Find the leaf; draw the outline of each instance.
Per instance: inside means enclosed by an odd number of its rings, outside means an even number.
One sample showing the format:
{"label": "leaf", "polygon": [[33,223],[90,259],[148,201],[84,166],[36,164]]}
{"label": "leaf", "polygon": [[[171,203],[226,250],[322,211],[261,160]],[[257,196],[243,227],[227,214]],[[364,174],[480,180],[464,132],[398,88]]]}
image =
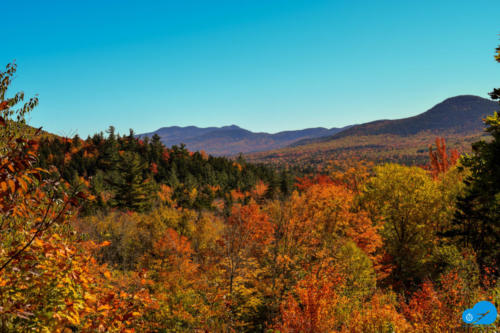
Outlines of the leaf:
{"label": "leaf", "polygon": [[24,191],[27,191],[27,185],[25,181],[21,179],[18,179],[18,182],[21,187]]}
{"label": "leaf", "polygon": [[[6,101],[4,101],[0,103],[0,111],[1,111],[8,108],[8,102]],[[0,117],[0,125],[4,126],[6,125],[5,121],[3,117]]]}
{"label": "leaf", "polygon": [[111,309],[112,307],[110,305],[106,304],[105,305],[101,305],[101,306],[97,308],[97,311],[101,312],[102,311],[106,311]]}
{"label": "leaf", "polygon": [[14,181],[12,179],[8,179],[7,181],[12,193],[14,193],[16,188]]}

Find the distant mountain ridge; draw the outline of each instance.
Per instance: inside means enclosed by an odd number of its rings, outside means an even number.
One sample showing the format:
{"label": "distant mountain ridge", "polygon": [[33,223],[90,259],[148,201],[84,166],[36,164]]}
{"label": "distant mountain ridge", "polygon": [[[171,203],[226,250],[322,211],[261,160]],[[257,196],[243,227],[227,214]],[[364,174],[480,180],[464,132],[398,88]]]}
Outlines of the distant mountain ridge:
{"label": "distant mountain ridge", "polygon": [[332,135],[337,133],[345,128],[331,128],[329,129],[321,127],[287,131],[280,132],[273,134],[261,132],[256,133],[239,127],[235,125],[230,126],[201,128],[194,126],[181,127],[177,126],[163,127],[153,132],[136,135],[141,138],[150,137],[156,134],[160,137],[162,143],[169,147],[173,145],[185,144],[188,149],[194,151],[203,150],[208,153],[214,155],[232,155],[240,153],[248,153],[283,148],[299,140],[323,137]]}
{"label": "distant mountain ridge", "polygon": [[348,165],[339,165],[345,162],[361,160],[377,163],[384,163],[393,162],[410,165],[426,165],[429,161],[429,145],[433,144],[438,136],[445,139],[448,148],[457,149],[459,153],[467,153],[471,151],[471,143],[490,137],[484,130],[482,119],[500,109],[498,103],[481,97],[469,95],[463,95],[447,99],[419,115],[407,118],[392,120],[381,120],[353,126],[333,135],[312,139],[300,140],[285,148],[244,155],[250,162],[302,166],[307,167],[316,166],[323,168],[335,163],[336,167],[348,167]]}
{"label": "distant mountain ridge", "polygon": [[139,134],[138,137],[150,137],[157,134],[166,146],[178,145],[184,143],[189,150],[194,151],[202,150],[213,155],[234,155],[240,153],[245,154],[272,151],[289,147],[302,147],[306,150],[308,145],[335,141],[341,138],[392,135],[407,137],[423,133],[436,136],[451,135],[459,137],[482,132],[483,128],[482,119],[498,108],[498,103],[478,96],[468,95],[460,95],[445,100],[426,111],[416,116],[393,120],[379,120],[357,125],[329,129],[322,127],[291,131],[285,131],[273,134],[260,132],[256,133],[239,127],[235,125],[220,127],[213,127],[201,128],[194,126],[181,127],[177,126],[165,127],[149,133]]}
{"label": "distant mountain ridge", "polygon": [[420,132],[427,131],[439,134],[447,133],[464,135],[482,131],[483,125],[481,119],[493,113],[493,111],[498,109],[498,103],[478,96],[470,95],[461,95],[459,96],[451,97],[436,105],[427,111],[416,116],[401,119],[391,120],[379,120],[358,125],[353,126],[345,130],[326,137],[301,140],[294,143],[290,146],[300,146],[310,144],[316,142],[324,142],[346,137],[351,136],[359,136],[389,134],[404,136],[414,135]]}

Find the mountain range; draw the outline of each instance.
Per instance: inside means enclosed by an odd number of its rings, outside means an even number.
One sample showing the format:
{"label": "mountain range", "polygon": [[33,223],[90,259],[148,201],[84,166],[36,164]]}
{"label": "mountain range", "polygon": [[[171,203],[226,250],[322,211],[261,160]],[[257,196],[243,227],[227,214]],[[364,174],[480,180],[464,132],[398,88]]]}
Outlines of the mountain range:
{"label": "mountain range", "polygon": [[435,141],[437,137],[445,138],[448,148],[456,149],[460,153],[470,152],[472,143],[488,136],[485,132],[482,120],[500,107],[496,102],[476,96],[464,95],[446,99],[425,112],[413,117],[394,120],[381,120],[353,126],[333,135],[317,138],[302,140],[296,142],[290,146],[280,149],[245,155],[249,161],[286,165],[291,164],[306,167],[314,166],[323,167],[341,163],[345,161],[361,160],[379,163],[394,162],[411,165],[423,165],[428,163],[429,157],[429,148]]}
{"label": "mountain range", "polygon": [[[393,120],[379,120],[362,124],[347,126],[343,128],[329,128],[319,127],[293,131],[286,131],[273,134],[252,132],[234,125],[221,127],[200,128],[195,126],[181,127],[175,126],[162,128],[150,133],[139,134],[138,137],[151,137],[156,133],[166,146],[185,144],[188,149],[194,151],[201,150],[214,155],[234,155],[239,153],[250,154],[251,157],[262,156],[256,160],[266,160],[266,156],[275,156],[278,150],[280,155],[295,151],[307,151],[310,145],[310,150],[316,150],[319,146],[328,147],[332,145],[337,146],[339,142],[357,142],[360,138],[364,138],[364,142],[369,145],[367,137],[373,137],[372,143],[382,141],[384,137],[400,137],[409,142],[411,137],[429,138],[437,136],[449,136],[459,140],[460,137],[473,137],[481,134],[483,127],[482,119],[498,108],[498,103],[481,97],[470,95],[462,95],[447,99],[428,110],[416,116]],[[353,149],[342,144],[342,149]]]}
{"label": "mountain range", "polygon": [[159,136],[163,144],[169,147],[173,145],[185,144],[187,149],[194,151],[202,150],[213,155],[234,155],[240,153],[248,153],[282,148],[301,140],[323,137],[336,134],[346,128],[331,128],[329,129],[321,127],[298,130],[285,131],[273,134],[261,132],[256,133],[239,127],[235,125],[230,126],[201,128],[194,126],[181,127],[177,126],[163,127],[153,132],[138,135],[140,138],[151,137],[155,134]]}

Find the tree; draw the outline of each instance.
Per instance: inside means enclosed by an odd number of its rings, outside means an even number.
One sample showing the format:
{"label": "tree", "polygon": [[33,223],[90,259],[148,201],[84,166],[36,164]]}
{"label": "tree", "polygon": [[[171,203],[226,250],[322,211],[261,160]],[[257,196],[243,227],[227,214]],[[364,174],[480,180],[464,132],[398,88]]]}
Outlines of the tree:
{"label": "tree", "polygon": [[497,267],[500,262],[500,115],[496,111],[493,116],[485,118],[486,130],[494,137],[491,142],[480,141],[473,144],[473,154],[462,158],[461,163],[470,170],[471,174],[465,179],[466,189],[466,194],[459,198],[457,205],[458,209],[453,222],[454,227],[446,235],[457,238],[463,245],[472,247],[477,253],[478,261],[481,266]]}
{"label": "tree", "polygon": [[270,243],[274,240],[273,236],[274,226],[269,219],[268,215],[262,211],[256,203],[252,202],[246,205],[235,204],[231,210],[231,214],[228,218],[223,235],[218,242],[220,246],[220,267],[223,272],[228,311],[228,320],[230,327],[242,329],[248,325],[244,322],[251,322],[254,314],[258,313],[258,309],[262,303],[263,294],[268,287],[264,282],[265,270],[260,264],[260,260],[265,257]]}
{"label": "tree", "polygon": [[1,153],[0,160],[0,230],[2,246],[0,268],[0,272],[10,264],[21,261],[24,253],[33,243],[39,237],[51,227],[63,221],[70,210],[77,204],[76,195],[84,197],[83,193],[77,193],[76,187],[70,194],[68,183],[60,184],[43,176],[48,172],[36,166],[36,151],[38,147],[38,135],[40,131],[34,133],[25,123],[25,115],[36,106],[37,100],[33,99],[18,109],[14,109],[16,104],[23,101],[25,95],[21,92],[10,98],[5,97],[9,85],[16,70],[16,65],[8,65],[6,72],[0,72],[0,149]]}
{"label": "tree", "polygon": [[280,306],[280,310],[281,320],[276,327],[280,332],[313,333],[325,333],[339,330],[344,323],[337,316],[338,309],[342,306],[342,300],[338,292],[344,285],[343,277],[334,270],[332,266],[325,266],[314,267],[311,273],[297,283],[293,291],[288,296]]}
{"label": "tree", "polygon": [[[500,88],[495,88],[490,94],[491,98],[494,100],[500,100]],[[496,61],[500,63],[500,46],[496,48],[496,53],[495,57]]]}
{"label": "tree", "polygon": [[172,229],[167,229],[154,245],[149,254],[143,257],[141,265],[150,270],[151,287],[159,306],[157,310],[148,314],[151,319],[170,332],[189,331],[201,330],[210,326],[209,320],[212,315],[209,305],[215,300],[207,298],[204,292],[206,288],[204,279],[200,279],[200,266],[192,261],[193,251],[189,240]]}
{"label": "tree", "polygon": [[425,265],[428,257],[437,242],[437,232],[443,222],[439,219],[442,206],[441,195],[438,190],[437,184],[431,179],[425,170],[415,167],[407,167],[394,164],[389,164],[375,168],[376,175],[369,180],[364,195],[364,205],[370,209],[373,217],[382,216],[384,222],[382,233],[384,240],[384,248],[392,258],[395,268],[392,273],[393,281],[402,283],[407,287],[414,282],[418,282],[428,273]]}
{"label": "tree", "polygon": [[432,146],[429,146],[430,168],[431,173],[434,179],[438,178],[439,175],[445,173],[458,162],[459,154],[457,150],[451,150],[451,154],[449,157],[447,150],[445,140],[446,139],[437,137],[435,142],[436,144],[436,150],[434,153]]}
{"label": "tree", "polygon": [[[86,199],[86,194],[78,191],[78,186],[72,188],[67,182],[47,176],[48,172],[36,166],[39,131],[35,132],[26,125],[24,117],[37,103],[33,100],[16,110],[15,105],[23,100],[23,93],[18,93],[12,98],[4,97],[15,69],[15,65],[9,65],[6,72],[0,72],[0,136],[1,140],[0,171],[0,328],[1,332],[42,331],[61,332],[69,330],[94,331],[103,329],[125,331],[141,315],[136,310],[149,302],[141,296],[144,289],[139,293],[129,295],[124,287],[118,288],[110,282],[111,274],[105,267],[97,264],[92,254],[99,246],[91,242],[83,242],[76,238],[67,220],[75,213],[78,202],[77,198]],[[125,290],[118,294],[118,289]]]}
{"label": "tree", "polygon": [[120,154],[119,160],[117,166],[118,176],[116,181],[110,180],[110,182],[115,189],[115,195],[114,200],[117,207],[124,209],[128,209],[136,211],[144,211],[150,208],[152,199],[152,190],[150,180],[144,180],[144,170],[148,168],[145,163],[142,162],[140,156],[134,152],[126,151]]}
{"label": "tree", "polygon": [[35,130],[26,125],[25,116],[35,108],[38,104],[38,98],[36,97],[32,98],[20,107],[16,109],[16,106],[20,103],[24,101],[24,92],[21,91],[16,93],[13,97],[7,97],[6,94],[11,83],[14,75],[17,69],[17,65],[13,63],[6,66],[6,70],[3,72],[0,71],[0,125],[2,125],[2,129],[0,132],[0,153],[4,154],[9,147],[9,142],[18,138],[23,138],[25,139],[33,135]]}
{"label": "tree", "polygon": [[[470,170],[470,175],[465,179],[466,193],[459,198],[457,205],[458,209],[453,222],[454,226],[446,235],[456,238],[465,246],[470,246],[476,251],[481,268],[490,267],[497,267],[500,262],[500,115],[497,111],[493,114],[485,119],[486,131],[492,136],[492,140],[475,142],[472,146],[473,151],[471,155],[464,156],[461,160],[462,165]],[[489,95],[494,99],[500,101],[500,89],[495,89]],[[497,50],[496,60],[500,63],[500,46]]]}

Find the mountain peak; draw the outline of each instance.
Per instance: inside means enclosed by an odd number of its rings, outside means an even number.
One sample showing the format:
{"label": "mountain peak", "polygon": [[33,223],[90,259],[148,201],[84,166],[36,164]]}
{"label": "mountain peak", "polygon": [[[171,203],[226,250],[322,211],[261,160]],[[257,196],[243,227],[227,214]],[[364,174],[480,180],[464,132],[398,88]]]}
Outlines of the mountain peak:
{"label": "mountain peak", "polygon": [[455,96],[447,98],[440,103],[459,102],[478,101],[489,100],[482,97],[475,95],[459,95]]}
{"label": "mountain peak", "polygon": [[220,127],[220,129],[230,129],[234,130],[235,129],[242,129],[242,128],[236,125],[232,124],[232,125]]}
{"label": "mountain peak", "polygon": [[380,120],[354,126],[348,129],[327,138],[321,138],[317,141],[327,141],[354,135],[359,136],[386,134],[391,134],[404,136],[413,135],[423,131],[430,131],[439,134],[446,132],[462,133],[462,134],[478,132],[482,131],[483,127],[482,119],[486,116],[489,115],[498,108],[498,104],[494,101],[477,96],[471,95],[459,95],[444,100],[425,112],[415,116],[407,118],[392,120]]}

